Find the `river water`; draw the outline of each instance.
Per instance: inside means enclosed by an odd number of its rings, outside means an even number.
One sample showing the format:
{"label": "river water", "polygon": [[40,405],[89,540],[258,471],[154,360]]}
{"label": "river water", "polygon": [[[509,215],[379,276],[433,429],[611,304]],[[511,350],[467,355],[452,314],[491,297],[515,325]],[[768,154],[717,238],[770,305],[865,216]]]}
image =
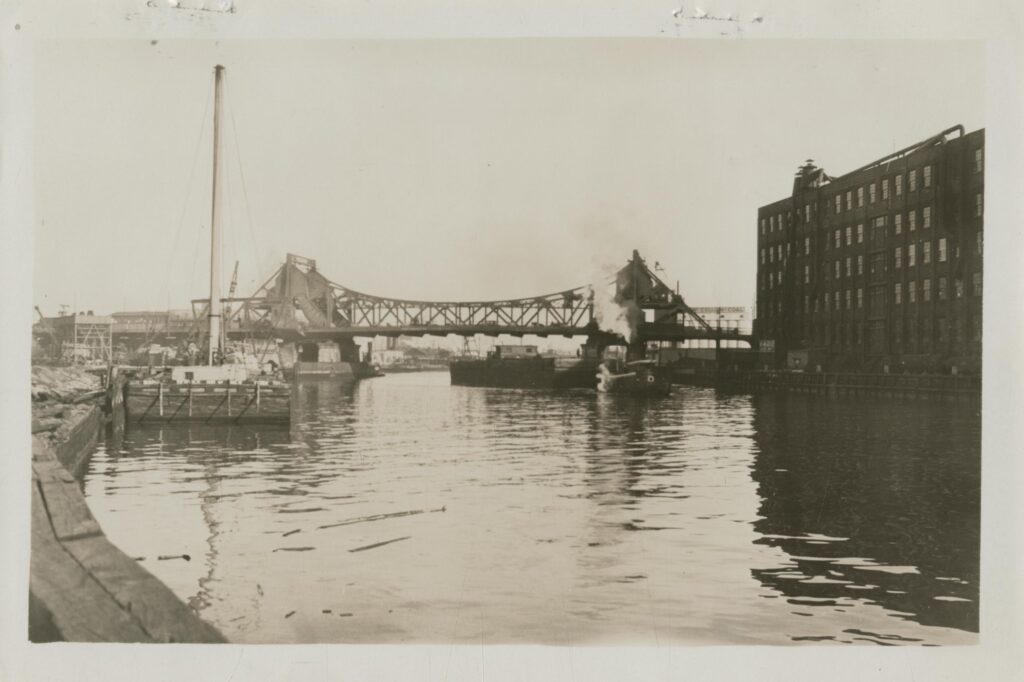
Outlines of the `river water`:
{"label": "river water", "polygon": [[303,384],[297,390],[296,418],[290,428],[133,428],[100,446],[83,480],[88,503],[109,537],[236,643],[739,643],[961,644],[977,641],[981,419],[975,405],[776,394],[749,396],[678,386],[667,399],[449,386],[448,373],[417,373],[367,380],[348,390],[331,383]]}

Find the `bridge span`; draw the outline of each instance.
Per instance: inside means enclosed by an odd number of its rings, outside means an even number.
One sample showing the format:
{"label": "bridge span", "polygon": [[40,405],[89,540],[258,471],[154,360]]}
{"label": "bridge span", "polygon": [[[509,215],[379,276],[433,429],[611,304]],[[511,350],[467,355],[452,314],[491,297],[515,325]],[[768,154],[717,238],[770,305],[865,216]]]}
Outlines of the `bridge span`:
{"label": "bridge span", "polygon": [[[314,259],[288,254],[284,263],[249,297],[223,299],[223,319],[227,335],[233,339],[273,335],[288,341],[343,340],[355,337],[444,335],[585,336],[602,345],[626,342],[632,345],[649,341],[726,340],[752,343],[752,337],[736,329],[713,328],[647,266],[636,250],[627,264],[610,277],[605,291],[586,285],[541,296],[493,301],[419,301],[369,295],[331,281],[318,270]],[[193,318],[198,328],[205,329],[209,310],[209,299],[192,300]]]}

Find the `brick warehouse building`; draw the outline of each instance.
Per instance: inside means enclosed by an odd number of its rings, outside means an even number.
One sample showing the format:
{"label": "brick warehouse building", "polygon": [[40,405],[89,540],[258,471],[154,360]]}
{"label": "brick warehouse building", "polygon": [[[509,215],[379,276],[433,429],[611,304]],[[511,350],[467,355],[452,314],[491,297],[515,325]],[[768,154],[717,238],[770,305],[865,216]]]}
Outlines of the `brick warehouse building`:
{"label": "brick warehouse building", "polygon": [[826,370],[908,371],[978,371],[981,362],[984,181],[984,128],[966,135],[962,126],[955,127],[836,178],[809,162],[798,170],[790,196],[758,209],[757,302],[754,331],[762,350],[774,350],[778,365],[821,367]]}

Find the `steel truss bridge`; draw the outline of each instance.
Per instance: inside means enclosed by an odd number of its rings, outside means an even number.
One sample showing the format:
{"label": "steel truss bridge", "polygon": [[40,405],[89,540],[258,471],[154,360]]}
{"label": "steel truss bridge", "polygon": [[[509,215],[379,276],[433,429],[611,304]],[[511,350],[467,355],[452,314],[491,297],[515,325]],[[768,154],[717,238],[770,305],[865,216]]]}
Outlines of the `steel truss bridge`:
{"label": "steel truss bridge", "polygon": [[[587,336],[609,345],[623,342],[623,335],[610,332],[608,324],[599,324],[595,303],[595,291],[588,285],[536,297],[491,301],[423,301],[388,298],[366,294],[333,282],[318,271],[315,260],[290,254],[280,268],[249,297],[223,299],[223,323],[230,338],[273,336],[290,341],[314,341],[357,337],[442,335]],[[607,297],[633,323],[636,333],[631,342],[704,340],[752,342],[752,337],[734,329],[714,328],[684,302],[683,298],[658,278],[635,250],[631,259],[609,280]],[[207,298],[192,301],[193,316],[197,329],[205,329],[209,303]]]}

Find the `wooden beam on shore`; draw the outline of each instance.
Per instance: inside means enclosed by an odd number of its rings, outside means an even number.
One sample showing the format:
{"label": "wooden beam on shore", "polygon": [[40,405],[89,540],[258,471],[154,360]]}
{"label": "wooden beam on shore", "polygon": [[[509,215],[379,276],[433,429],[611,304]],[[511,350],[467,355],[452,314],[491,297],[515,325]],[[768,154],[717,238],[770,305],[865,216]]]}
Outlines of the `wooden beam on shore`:
{"label": "wooden beam on shore", "polygon": [[222,634],[201,619],[159,580],[109,542],[89,510],[76,480],[60,463],[52,449],[38,438],[33,441],[31,592],[35,615],[45,614],[46,626],[35,631],[46,641],[59,640],[89,642],[178,642],[209,643],[226,641]]}

